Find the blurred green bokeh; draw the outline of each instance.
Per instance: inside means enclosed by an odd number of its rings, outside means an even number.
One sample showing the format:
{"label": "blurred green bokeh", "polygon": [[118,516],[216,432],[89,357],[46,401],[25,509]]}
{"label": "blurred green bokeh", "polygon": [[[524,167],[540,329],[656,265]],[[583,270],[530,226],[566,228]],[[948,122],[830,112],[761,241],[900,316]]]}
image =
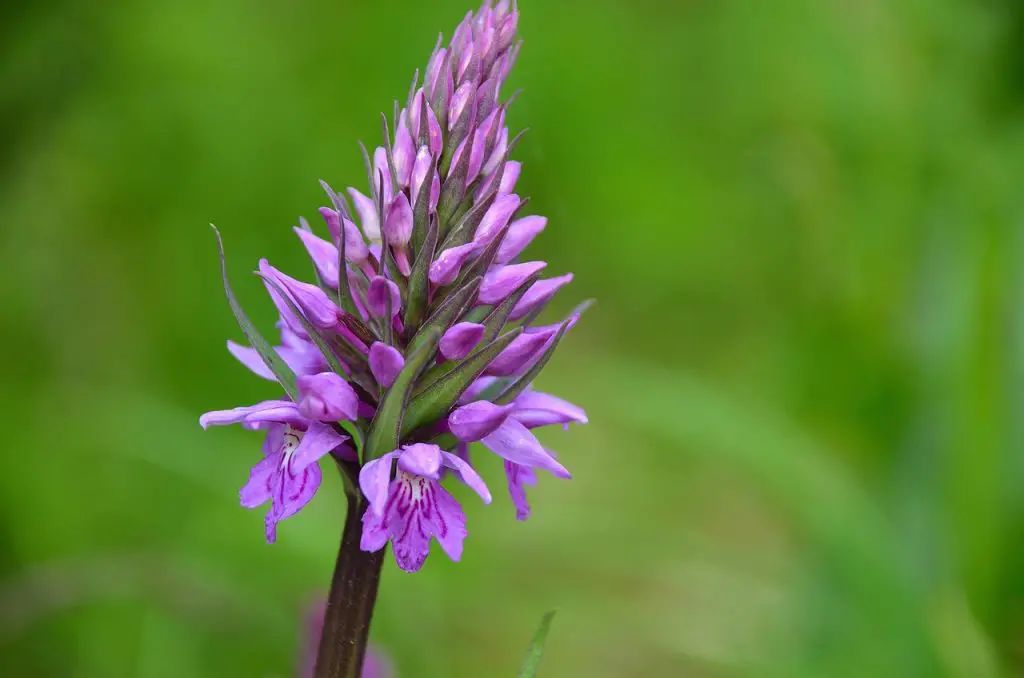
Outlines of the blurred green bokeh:
{"label": "blurred green bokeh", "polygon": [[[401,676],[513,676],[542,612],[560,607],[541,670],[542,676],[988,677],[1024,671],[1024,208],[1019,187],[1024,161],[1024,5],[1013,1],[619,0],[521,0],[523,51],[511,86],[524,88],[510,121],[530,131],[516,152],[525,167],[519,190],[551,223],[530,252],[577,279],[557,300],[552,318],[585,297],[599,298],[538,384],[587,408],[592,424],[543,436],[576,475],[570,483],[544,478],[534,493],[535,517],[518,524],[504,494],[486,509],[464,492],[471,534],[461,564],[436,553],[415,577],[387,565],[372,637],[394,657]],[[258,437],[240,430],[200,431],[198,413],[272,397],[273,387],[249,375],[224,351],[224,339],[241,337],[221,296],[210,220],[223,231],[237,290],[252,316],[268,330],[273,316],[259,283],[244,275],[262,255],[299,276],[310,269],[289,226],[324,202],[319,178],[338,186],[365,184],[356,140],[377,144],[380,118],[468,7],[461,2],[64,1],[2,4],[0,16],[3,409],[8,426],[0,468],[0,675],[15,677],[287,678],[297,658],[302,608],[327,586],[344,509],[339,483],[328,483],[308,510],[282,525],[278,545],[262,543],[262,514],[237,507],[237,493],[258,450]],[[484,475],[501,490],[501,469],[482,455]]]}

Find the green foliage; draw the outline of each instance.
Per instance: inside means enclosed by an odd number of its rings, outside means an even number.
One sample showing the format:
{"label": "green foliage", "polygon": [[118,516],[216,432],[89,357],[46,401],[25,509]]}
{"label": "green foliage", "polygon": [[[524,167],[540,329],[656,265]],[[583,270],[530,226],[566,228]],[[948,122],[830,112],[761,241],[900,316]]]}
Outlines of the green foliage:
{"label": "green foliage", "polygon": [[539,668],[540,661],[548,635],[550,631],[551,624],[556,611],[554,610],[548,612],[543,616],[531,642],[527,657],[519,673],[518,674],[519,678],[535,678]]}
{"label": "green foliage", "polygon": [[[601,301],[565,337],[535,386],[586,407],[590,425],[539,433],[575,476],[567,483],[543,474],[529,491],[535,514],[523,525],[513,518],[500,465],[481,449],[471,451],[495,497],[487,508],[449,480],[465,507],[470,532],[460,564],[436,551],[415,577],[386,565],[373,640],[395,657],[399,678],[496,676],[521,662],[523,635],[539,610],[559,605],[559,633],[544,654],[544,676],[1007,678],[1024,670],[1024,417],[1024,244],[1019,183],[1024,170],[1018,7],[1004,0],[879,2],[652,2],[521,2],[524,47],[506,92],[524,91],[509,112],[511,128],[531,127],[512,155],[524,164],[517,192],[551,222],[526,255],[550,262],[545,274],[576,273],[542,322],[557,322],[582,297]],[[101,2],[6,3],[0,24],[5,152],[0,158],[1,286],[7,436],[0,460],[0,664],[12,677],[287,677],[293,674],[304,605],[327,587],[345,504],[341,484],[327,467],[317,501],[280,527],[277,545],[264,545],[262,512],[239,509],[236,494],[259,455],[260,435],[239,429],[199,430],[199,413],[280,396],[278,385],[249,375],[223,350],[226,338],[242,339],[223,299],[207,223],[223,227],[234,271],[265,256],[282,271],[308,280],[309,259],[289,227],[326,200],[317,180],[368,190],[356,139],[378,144],[380,111],[389,111],[435,43],[475,2]],[[238,274],[235,293],[269,339],[275,317],[261,282]]]}

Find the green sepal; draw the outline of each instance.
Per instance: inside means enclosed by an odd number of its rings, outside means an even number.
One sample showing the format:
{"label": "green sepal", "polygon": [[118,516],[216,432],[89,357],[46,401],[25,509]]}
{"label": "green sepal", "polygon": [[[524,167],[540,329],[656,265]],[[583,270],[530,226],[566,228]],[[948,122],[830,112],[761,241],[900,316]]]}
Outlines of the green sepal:
{"label": "green sepal", "polygon": [[336,193],[325,181],[321,180],[321,186],[331,201],[333,208],[339,215],[341,229],[337,249],[338,286],[336,292],[336,298],[339,306],[350,314],[356,314],[356,308],[349,284],[346,262],[346,252],[345,219],[351,220],[348,210],[343,198]]}
{"label": "green sepal", "polygon": [[[382,128],[385,144],[384,145],[389,174],[391,179],[391,185],[393,191],[396,195],[400,188],[394,163],[391,140],[386,115],[382,112],[381,114]],[[397,111],[397,102],[394,103]],[[398,124],[396,114],[396,125]],[[380,226],[383,228],[383,221]]]}
{"label": "green sepal", "polygon": [[427,232],[430,226],[429,201],[436,165],[436,161],[431,163],[430,168],[420,187],[419,193],[415,196],[415,203],[413,207],[413,228],[410,241],[414,255],[419,258],[419,253],[427,236]]}
{"label": "green sepal", "polygon": [[413,385],[423,368],[434,358],[441,333],[435,330],[431,332],[419,349],[411,353],[395,380],[382,399],[378,407],[367,437],[363,458],[364,464],[398,448],[400,440],[400,434],[404,427],[404,420],[408,415],[407,409]]}
{"label": "green sepal", "polygon": [[[443,240],[450,229],[452,217],[456,212],[465,195],[466,181],[468,174],[469,157],[470,153],[469,149],[465,149],[459,159],[458,164],[453,167],[443,183],[437,207],[437,212],[439,224],[439,237]],[[447,170],[442,164],[443,172]]]}
{"label": "green sepal", "polygon": [[[417,255],[412,268],[408,282],[405,311],[403,319],[403,323],[408,337],[417,331],[422,320],[427,306],[429,287],[429,269],[434,257],[438,234],[436,220],[430,219],[425,239],[417,251]],[[418,200],[424,201],[422,194]]]}
{"label": "green sepal", "polygon": [[226,265],[226,259],[221,235],[215,226],[211,223],[216,239],[218,248],[224,292],[232,311],[239,326],[251,347],[257,351],[266,366],[274,375],[282,387],[293,401],[298,402],[299,396],[296,384],[296,375],[251,322],[238,302],[230,286]]}
{"label": "green sepal", "polygon": [[478,350],[463,361],[435,379],[423,378],[424,385],[417,388],[409,405],[401,431],[404,435],[443,416],[457,401],[462,394],[493,360],[502,351],[517,337],[523,332],[522,328],[517,328],[508,332],[484,347]]}
{"label": "green sepal", "polygon": [[533,637],[524,663],[518,674],[518,678],[536,678],[541,658],[554,616],[558,610],[552,610],[544,614]]}
{"label": "green sepal", "polygon": [[563,336],[570,326],[571,319],[564,321],[544,352],[528,371],[505,388],[494,400],[495,404],[503,405],[511,402],[526,389],[539,374],[553,354]]}
{"label": "green sepal", "polygon": [[477,277],[465,284],[447,297],[427,320],[419,331],[410,342],[410,350],[415,350],[425,342],[426,338],[433,329],[442,333],[452,326],[465,311],[477,294],[483,277]]}
{"label": "green sepal", "polygon": [[445,235],[444,241],[440,248],[441,251],[465,244],[470,241],[488,209],[492,206],[496,195],[496,190],[491,190],[471,209],[461,216]]}

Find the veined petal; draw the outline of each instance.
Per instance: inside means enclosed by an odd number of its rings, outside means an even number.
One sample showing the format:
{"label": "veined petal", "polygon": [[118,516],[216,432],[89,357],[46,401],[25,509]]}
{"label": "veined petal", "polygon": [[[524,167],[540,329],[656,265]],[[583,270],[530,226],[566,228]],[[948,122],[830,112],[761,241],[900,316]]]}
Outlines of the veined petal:
{"label": "veined petal", "polygon": [[434,498],[435,510],[433,514],[424,515],[424,522],[429,524],[429,529],[449,558],[457,563],[461,558],[464,540],[467,535],[465,524],[465,516],[457,500],[446,490],[438,484],[434,482]]}
{"label": "veined petal", "polygon": [[337,432],[331,425],[317,421],[312,421],[291,457],[289,465],[291,472],[297,473],[316,463],[320,458],[346,441],[348,437]]}
{"label": "veined petal", "polygon": [[533,434],[516,420],[509,417],[498,429],[481,440],[486,447],[499,456],[514,463],[536,468],[542,468],[559,477],[570,478],[571,474],[547,452]]}
{"label": "veined petal", "polygon": [[360,487],[370,504],[373,514],[382,515],[388,499],[391,472],[394,459],[400,454],[398,450],[384,454],[380,457],[365,464],[360,471],[359,478]]}
{"label": "veined petal", "polygon": [[273,454],[265,457],[251,469],[248,481],[240,490],[240,506],[251,509],[259,506],[271,499],[272,495],[271,479],[280,462],[280,454]]}
{"label": "veined petal", "polygon": [[313,498],[322,480],[322,472],[318,464],[313,464],[297,472],[289,468],[289,464],[282,463],[273,477],[274,488],[272,496],[273,504],[265,519],[267,541],[272,544],[276,539],[276,526],[278,522],[292,516],[304,507]]}
{"label": "veined petal", "polygon": [[485,504],[489,504],[492,499],[491,494],[483,480],[471,465],[458,455],[447,452],[443,452],[443,465],[458,474],[462,482],[468,486],[479,495]]}
{"label": "veined petal", "polygon": [[517,520],[524,521],[530,516],[531,508],[526,496],[525,485],[536,485],[537,477],[535,471],[527,466],[514,463],[506,460],[503,464],[507,480],[508,490],[516,510]]}

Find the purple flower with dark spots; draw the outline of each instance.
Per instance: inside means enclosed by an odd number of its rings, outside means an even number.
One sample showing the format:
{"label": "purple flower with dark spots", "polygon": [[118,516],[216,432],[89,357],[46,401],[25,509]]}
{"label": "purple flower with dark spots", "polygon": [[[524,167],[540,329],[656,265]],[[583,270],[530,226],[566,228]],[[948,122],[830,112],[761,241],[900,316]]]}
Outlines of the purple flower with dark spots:
{"label": "purple flower with dark spots", "polygon": [[[371,505],[363,517],[362,550],[377,551],[390,540],[398,567],[410,572],[418,571],[428,555],[431,537],[436,539],[447,555],[454,561],[460,560],[466,535],[465,518],[460,505],[439,483],[442,466],[451,469],[488,504],[492,496],[483,481],[470,465],[454,454],[442,450],[436,445],[416,443],[386,454],[364,465],[359,476],[360,487]],[[391,481],[392,467],[397,459],[397,473]]]}

